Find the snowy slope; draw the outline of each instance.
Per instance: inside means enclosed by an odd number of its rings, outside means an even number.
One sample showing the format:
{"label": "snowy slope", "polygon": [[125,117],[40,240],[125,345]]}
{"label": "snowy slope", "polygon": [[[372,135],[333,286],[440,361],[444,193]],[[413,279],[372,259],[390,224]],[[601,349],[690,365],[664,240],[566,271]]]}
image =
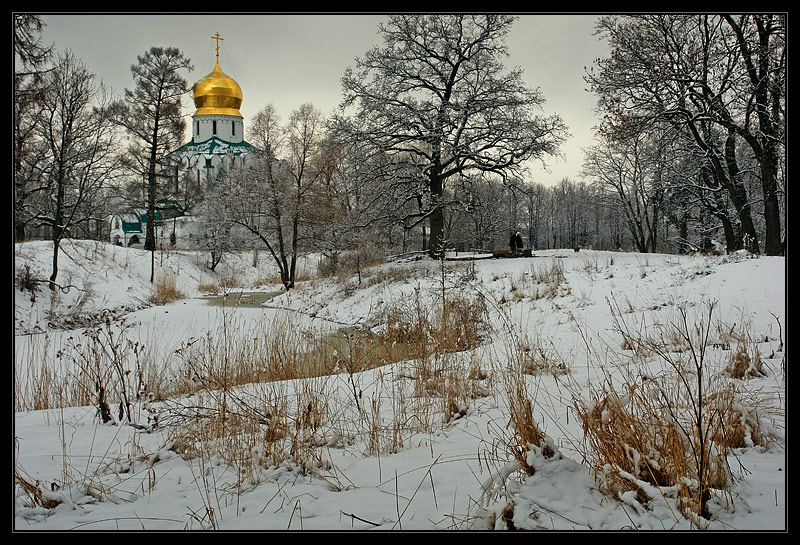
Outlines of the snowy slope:
{"label": "snowy slope", "polygon": [[[312,473],[292,462],[264,466],[247,478],[218,456],[183,459],[173,450],[166,426],[146,431],[127,425],[100,425],[94,406],[14,412],[15,469],[54,503],[50,509],[36,502],[16,485],[14,530],[300,530],[479,530],[507,528],[565,530],[683,530],[701,527],[716,530],[783,530],[787,528],[785,408],[786,282],[785,259],[742,254],[722,257],[657,255],[561,250],[538,252],[533,258],[479,260],[446,264],[430,261],[386,264],[345,277],[301,283],[296,290],[275,295],[261,307],[223,310],[204,301],[197,284],[213,282],[234,268],[242,288],[278,292],[277,286],[259,282],[272,272],[265,256],[252,268],[252,254],[232,257],[211,274],[200,254],[172,252],[157,257],[157,274],[169,269],[187,298],[165,306],[150,306],[150,255],[146,252],[78,241],[67,245],[59,277],[76,289],[52,299],[45,285],[35,295],[15,289],[15,354],[17,374],[33,360],[26,355],[36,343],[53,345],[43,353],[54,354],[72,331],[49,330],[47,324],[71,323],[63,317],[90,315],[109,308],[125,316],[135,332],[166,355],[218,328],[222,320],[256,325],[287,315],[296,329],[359,325],[380,329],[387,309],[421,300],[433,305],[442,292],[479,294],[489,308],[493,331],[481,347],[455,360],[489,370],[488,394],[474,397],[459,418],[438,420],[421,431],[405,430],[400,447],[372,452],[366,436],[345,434],[354,418],[352,386],[356,385],[375,422],[396,422],[402,402],[416,407],[413,418],[434,414],[414,404],[429,402],[404,395],[415,362],[402,362],[349,376],[346,372],[312,382],[288,381],[278,387],[298,398],[311,387],[324,392],[328,409],[342,418],[341,435],[326,436],[316,452],[322,461]],[[611,313],[616,310],[626,322],[649,330],[674,321],[680,308],[699,316],[712,300],[720,322],[747,326],[764,361],[766,376],[741,382],[764,399],[764,423],[773,437],[768,445],[736,449],[729,461],[735,479],[729,491],[712,500],[710,521],[682,517],[669,493],[656,498],[646,508],[632,499],[604,494],[584,459],[583,429],[571,409],[573,392],[585,392],[608,372],[604,365],[626,357]],[[534,416],[556,450],[553,457],[532,449],[527,460],[537,471],[528,477],[504,447],[509,435],[508,397],[501,369],[520,343],[535,344],[569,368],[569,375],[544,374],[527,377]],[[16,245],[15,269],[28,265],[41,279],[49,276],[50,245],[45,242]],[[547,285],[536,279],[558,266],[565,276],[555,294],[537,296]],[[144,419],[149,407],[140,402],[135,411]],[[254,386],[263,395],[279,386]]]}

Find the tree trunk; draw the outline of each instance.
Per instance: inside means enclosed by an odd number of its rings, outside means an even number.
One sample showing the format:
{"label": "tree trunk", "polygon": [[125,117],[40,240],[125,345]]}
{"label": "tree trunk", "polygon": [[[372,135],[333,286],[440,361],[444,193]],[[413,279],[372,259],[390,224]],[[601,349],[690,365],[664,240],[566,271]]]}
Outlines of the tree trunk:
{"label": "tree trunk", "polygon": [[[156,247],[155,234],[155,213],[156,191],[156,174],[158,135],[160,118],[156,116],[153,129],[148,169],[148,192],[147,215],[147,225],[144,249],[151,251],[151,269],[150,282],[154,283],[154,251]],[[157,112],[160,105],[160,100],[156,107]]]}
{"label": "tree trunk", "polygon": [[737,235],[732,222],[728,215],[727,208],[724,203],[718,190],[719,186],[710,167],[706,166],[701,169],[701,184],[711,189],[711,201],[705,205],[712,215],[721,221],[726,241],[726,247],[729,252],[742,248],[742,243],[741,234]]}
{"label": "tree trunk", "polygon": [[19,221],[15,221],[15,242],[23,242],[25,239],[25,224]]}
{"label": "tree trunk", "polygon": [[649,230],[648,238],[648,242],[649,250],[652,254],[657,252],[658,226],[658,221],[659,211],[658,204],[655,204],[653,210],[653,215],[652,224]]}
{"label": "tree trunk", "polygon": [[783,246],[781,240],[780,209],[779,205],[776,169],[777,160],[773,145],[769,142],[765,147],[765,159],[761,165],[762,189],[764,200],[765,238],[765,254],[771,256],[783,254]]}
{"label": "tree trunk", "polygon": [[444,252],[444,241],[443,237],[444,231],[444,218],[443,211],[440,207],[436,207],[431,213],[429,217],[430,223],[429,247],[428,248],[430,256],[437,259],[442,257]]}
{"label": "tree trunk", "polygon": [[53,243],[54,245],[53,251],[52,266],[52,272],[49,281],[49,286],[52,292],[56,292],[57,286],[55,282],[58,274],[58,265],[59,245],[60,241],[54,237]]}
{"label": "tree trunk", "polygon": [[64,182],[65,176],[63,170],[59,169],[57,181],[56,206],[52,228],[53,252],[51,276],[49,280],[49,286],[51,291],[55,292],[57,288],[56,281],[58,273],[58,261],[60,245],[60,241],[64,234],[64,215],[63,206],[65,194]]}
{"label": "tree trunk", "polygon": [[[761,165],[762,190],[764,201],[765,233],[765,251],[767,255],[781,255],[783,251],[781,237],[780,215],[777,192],[777,172],[778,156],[775,143],[781,140],[777,124],[779,108],[779,87],[770,88],[768,72],[776,67],[771,62],[770,42],[772,35],[778,31],[771,24],[755,16],[760,46],[757,51],[757,56],[759,71],[756,89],[756,110],[759,121],[761,148],[762,148]],[[771,106],[773,114],[769,114]]]}
{"label": "tree trunk", "polygon": [[444,256],[444,211],[442,205],[443,181],[439,176],[432,176],[430,180],[431,200],[431,205],[432,209],[429,215],[430,229],[428,250],[431,257],[438,259]]}
{"label": "tree trunk", "polygon": [[725,143],[725,156],[730,180],[729,193],[740,218],[742,229],[742,245],[747,246],[747,250],[755,254],[759,253],[759,249],[758,236],[752,220],[751,211],[746,189],[738,177],[740,171],[736,159],[734,134],[730,133]]}

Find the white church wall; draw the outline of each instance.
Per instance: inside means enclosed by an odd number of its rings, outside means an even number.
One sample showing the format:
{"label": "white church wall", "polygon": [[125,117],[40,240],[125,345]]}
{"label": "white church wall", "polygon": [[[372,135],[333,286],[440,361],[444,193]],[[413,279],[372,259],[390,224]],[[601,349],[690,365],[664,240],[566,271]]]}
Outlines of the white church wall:
{"label": "white church wall", "polygon": [[244,126],[243,119],[235,116],[221,115],[203,115],[201,116],[195,116],[193,120],[193,141],[196,143],[201,143],[215,136],[228,142],[235,143],[239,143],[243,141]]}

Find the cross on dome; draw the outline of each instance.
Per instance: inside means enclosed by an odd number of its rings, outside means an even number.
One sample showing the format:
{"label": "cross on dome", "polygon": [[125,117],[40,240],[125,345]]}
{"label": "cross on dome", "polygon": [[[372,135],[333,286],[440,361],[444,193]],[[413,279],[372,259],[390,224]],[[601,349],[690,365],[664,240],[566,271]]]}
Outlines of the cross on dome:
{"label": "cross on dome", "polygon": [[216,40],[217,41],[216,48],[216,54],[218,60],[219,55],[220,41],[224,41],[224,37],[222,39],[217,31],[214,36],[210,37]]}

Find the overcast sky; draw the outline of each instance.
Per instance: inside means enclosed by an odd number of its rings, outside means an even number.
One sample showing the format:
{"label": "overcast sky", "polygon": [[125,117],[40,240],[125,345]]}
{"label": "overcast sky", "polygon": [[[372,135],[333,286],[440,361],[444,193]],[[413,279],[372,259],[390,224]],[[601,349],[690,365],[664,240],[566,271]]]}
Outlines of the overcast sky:
{"label": "overcast sky", "polygon": [[[267,104],[273,103],[284,122],[303,103],[310,102],[326,115],[332,113],[341,100],[341,78],[346,68],[354,65],[354,59],[382,42],[377,25],[387,17],[383,15],[351,14],[298,15],[244,14],[203,15],[173,14],[132,15],[56,14],[42,16],[46,26],[42,35],[44,45],[53,44],[57,50],[70,49],[118,96],[133,84],[130,66],[152,46],[175,46],[191,59],[194,70],[184,76],[191,85],[214,69],[216,42],[210,37],[218,32],[223,39],[219,57],[222,70],[238,82],[243,92],[242,112],[246,127],[255,114]],[[548,159],[550,173],[534,164],[532,180],[550,185],[566,177],[578,180],[582,159],[581,148],[590,145],[592,127],[596,124],[595,97],[585,90],[584,73],[594,60],[607,54],[607,47],[593,35],[595,15],[538,15],[521,15],[512,28],[507,44],[510,55],[505,61],[507,67],[520,66],[524,71],[524,79],[530,88],[540,88],[545,99],[544,114],[560,114],[573,135],[563,149],[567,159]],[[184,101],[186,115],[194,114],[195,109],[189,97]]]}

